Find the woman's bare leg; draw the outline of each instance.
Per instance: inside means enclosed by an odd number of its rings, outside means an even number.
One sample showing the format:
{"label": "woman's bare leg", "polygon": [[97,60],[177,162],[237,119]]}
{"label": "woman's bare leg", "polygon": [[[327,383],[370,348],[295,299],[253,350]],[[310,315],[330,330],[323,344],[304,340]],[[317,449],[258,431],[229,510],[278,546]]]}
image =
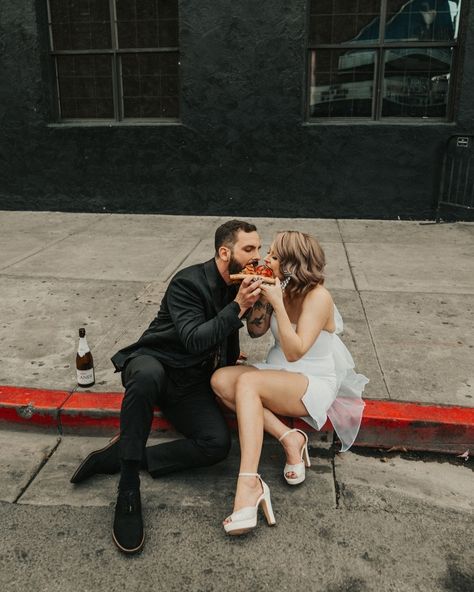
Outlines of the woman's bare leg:
{"label": "woman's bare leg", "polygon": [[[226,407],[235,412],[236,412],[236,405],[235,398],[237,382],[242,375],[249,372],[269,372],[266,370],[262,371],[252,366],[243,366],[238,366],[228,367],[217,370],[212,377],[211,382],[211,386],[216,394]],[[298,432],[287,435],[281,442],[286,455],[286,462],[289,464],[297,464],[301,459],[301,449],[304,443],[304,437]],[[286,432],[288,431],[289,427],[277,417],[274,413],[264,406],[263,411],[264,431],[278,439]],[[287,476],[291,478],[294,474],[290,473]],[[306,409],[303,415],[307,415]]]}
{"label": "woman's bare leg", "polygon": [[[295,417],[306,415],[307,411],[303,404],[301,399],[307,387],[307,378],[301,374],[278,371],[263,370],[259,372],[250,373],[242,373],[237,380],[235,399],[239,430],[239,436],[241,451],[240,473],[257,473],[263,440],[264,422],[264,406],[271,411],[284,415]],[[238,481],[234,505],[234,511],[255,504],[261,492],[259,481],[254,477],[240,477]]]}

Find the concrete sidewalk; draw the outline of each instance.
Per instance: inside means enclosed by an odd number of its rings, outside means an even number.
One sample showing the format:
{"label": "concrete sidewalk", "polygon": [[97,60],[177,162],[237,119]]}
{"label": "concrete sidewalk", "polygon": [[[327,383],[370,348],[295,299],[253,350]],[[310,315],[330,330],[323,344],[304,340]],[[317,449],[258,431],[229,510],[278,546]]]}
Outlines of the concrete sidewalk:
{"label": "concrete sidewalk", "polygon": [[[15,398],[8,398],[9,386],[59,390],[69,401],[76,391],[74,363],[78,328],[84,325],[95,360],[96,384],[92,390],[103,395],[104,403],[122,390],[119,376],[113,372],[110,356],[121,347],[135,341],[155,315],[169,278],[180,268],[212,257],[214,229],[228,218],[145,215],[78,214],[0,211],[1,236],[0,289],[2,320],[0,327],[0,407],[6,408]],[[470,418],[474,417],[474,330],[474,223],[421,225],[417,222],[254,218],[262,239],[264,253],[277,229],[296,229],[309,232],[320,239],[327,256],[327,283],[346,323],[343,339],[352,353],[358,370],[371,378],[364,397],[389,402],[412,402],[429,406],[446,405],[464,408]],[[251,341],[242,330],[242,346],[251,360],[262,360],[271,337]],[[469,429],[458,446],[472,443],[473,431]]]}

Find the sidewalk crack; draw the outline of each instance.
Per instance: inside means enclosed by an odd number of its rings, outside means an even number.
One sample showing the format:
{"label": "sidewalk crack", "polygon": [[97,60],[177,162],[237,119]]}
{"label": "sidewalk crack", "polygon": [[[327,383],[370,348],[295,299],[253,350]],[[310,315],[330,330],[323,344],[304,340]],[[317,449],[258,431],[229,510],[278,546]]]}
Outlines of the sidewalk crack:
{"label": "sidewalk crack", "polygon": [[386,379],[385,375],[379,356],[375,343],[374,335],[368,317],[364,302],[362,298],[352,266],[347,248],[338,219],[335,220],[338,228],[341,240],[345,253],[352,279],[361,305],[368,330],[371,342],[378,366],[382,377],[383,383],[389,399],[391,399],[389,388]]}
{"label": "sidewalk crack", "polygon": [[341,489],[340,485],[337,479],[336,470],[336,465],[335,461],[336,455],[333,447],[331,461],[333,481],[334,486],[335,498],[335,505],[336,509],[340,509],[340,505]]}
{"label": "sidewalk crack", "polygon": [[0,273],[2,273],[6,270],[34,256],[67,239],[74,235],[99,224],[102,220],[100,219],[90,224],[86,227],[82,227],[70,232],[64,236],[50,242],[35,251],[29,252],[24,256],[10,263],[5,266],[0,268]]}
{"label": "sidewalk crack", "polygon": [[198,239],[197,241],[191,249],[187,250],[185,254],[180,258],[178,263],[169,272],[166,277],[163,281],[165,283],[169,282],[170,278],[176,273],[179,268],[190,255],[192,253],[196,250],[198,246],[205,239]]}
{"label": "sidewalk crack", "polygon": [[42,469],[52,456],[59,446],[63,438],[58,437],[57,442],[48,454],[46,454],[42,460],[39,465],[30,478],[27,483],[21,490],[17,496],[13,501],[13,504],[17,504],[20,499],[24,494],[36,478]]}

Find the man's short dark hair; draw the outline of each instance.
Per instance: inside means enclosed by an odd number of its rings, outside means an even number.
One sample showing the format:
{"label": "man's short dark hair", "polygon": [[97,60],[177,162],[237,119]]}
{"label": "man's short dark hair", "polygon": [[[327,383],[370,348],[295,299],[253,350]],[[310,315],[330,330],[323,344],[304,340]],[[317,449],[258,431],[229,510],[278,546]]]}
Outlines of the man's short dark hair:
{"label": "man's short dark hair", "polygon": [[233,219],[235,220],[230,220],[218,227],[215,233],[215,251],[217,256],[220,245],[221,246],[225,246],[232,249],[237,240],[237,235],[239,231],[243,231],[247,233],[254,232],[257,230],[255,225],[244,221]]}

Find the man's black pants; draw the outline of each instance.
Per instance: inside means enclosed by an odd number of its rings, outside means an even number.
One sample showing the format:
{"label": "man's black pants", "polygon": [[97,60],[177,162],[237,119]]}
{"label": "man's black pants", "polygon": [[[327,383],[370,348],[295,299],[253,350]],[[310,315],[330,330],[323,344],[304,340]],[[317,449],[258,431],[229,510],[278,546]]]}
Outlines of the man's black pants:
{"label": "man's black pants", "polygon": [[[122,460],[142,461],[145,454],[149,473],[154,477],[188,468],[211,465],[224,459],[228,454],[231,445],[230,432],[210,387],[211,368],[200,366],[176,369],[166,366],[151,355],[140,355],[129,360],[122,372],[122,382],[125,388],[125,394],[122,404],[120,420],[120,456]],[[164,415],[185,438],[153,446],[146,447],[153,417],[154,406],[159,406]]]}

